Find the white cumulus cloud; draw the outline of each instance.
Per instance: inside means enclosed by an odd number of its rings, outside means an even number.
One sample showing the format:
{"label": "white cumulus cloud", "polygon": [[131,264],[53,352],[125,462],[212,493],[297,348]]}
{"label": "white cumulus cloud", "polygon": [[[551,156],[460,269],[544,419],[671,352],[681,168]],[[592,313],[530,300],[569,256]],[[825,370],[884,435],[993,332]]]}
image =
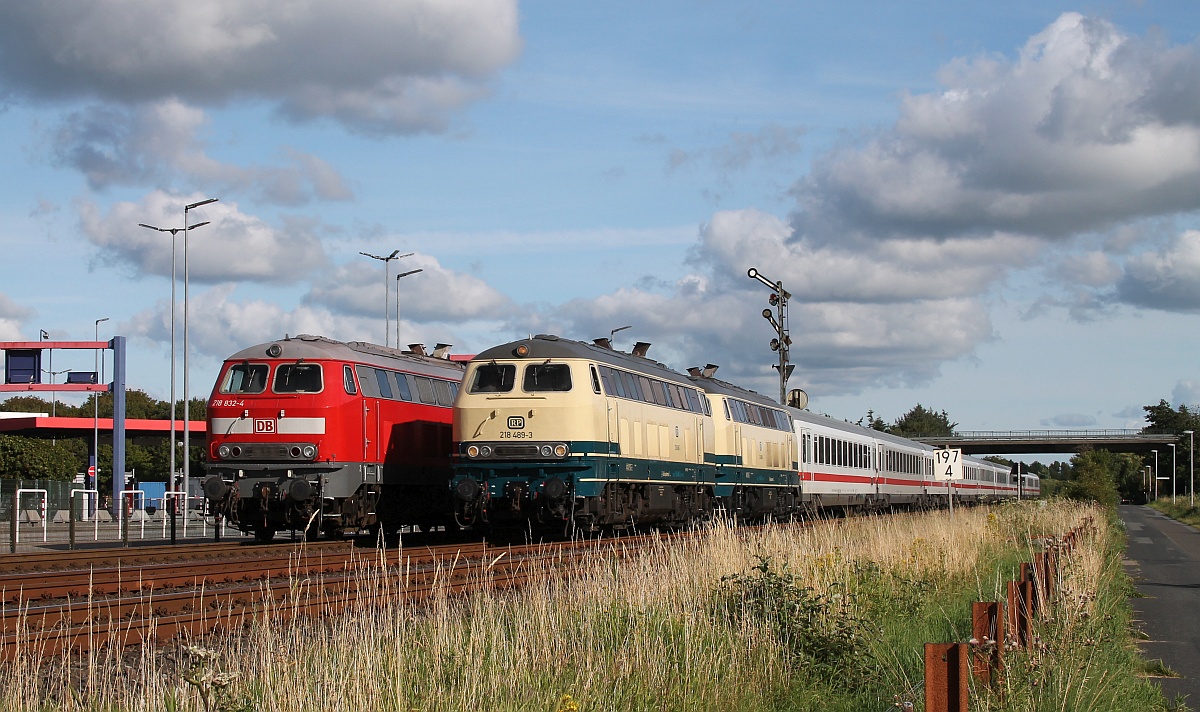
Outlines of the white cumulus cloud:
{"label": "white cumulus cloud", "polygon": [[[189,233],[188,257],[190,280],[211,283],[240,280],[274,283],[293,282],[326,265],[327,259],[318,236],[298,221],[292,221],[285,230],[273,227],[259,218],[241,212],[236,202],[216,202],[190,212],[190,224],[210,223]],[[84,233],[89,241],[98,248],[100,260],[128,268],[138,275],[150,274],[168,277],[172,272],[172,236],[138,226],[143,223],[162,228],[183,228],[183,206],[205,199],[203,195],[174,195],[156,190],[137,204],[126,202],[115,203],[105,214],[93,204],[84,204],[80,210]],[[176,270],[182,279],[183,234],[177,236]]]}

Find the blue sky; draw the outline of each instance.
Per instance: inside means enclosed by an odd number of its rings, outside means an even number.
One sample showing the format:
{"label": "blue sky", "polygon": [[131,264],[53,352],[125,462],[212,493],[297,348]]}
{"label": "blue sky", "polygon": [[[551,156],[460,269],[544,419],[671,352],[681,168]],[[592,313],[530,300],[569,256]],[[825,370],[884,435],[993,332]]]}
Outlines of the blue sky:
{"label": "blue sky", "polygon": [[651,355],[676,368],[716,362],[723,378],[775,393],[763,288],[745,276],[752,265],[792,291],[793,385],[811,393],[813,410],[856,421],[870,409],[890,422],[917,403],[947,411],[963,430],[1140,426],[1142,404],[1200,404],[1195,322],[1200,302],[1200,12],[1194,2],[991,3],[559,2],[388,0],[339,3],[220,0],[97,0],[86,5],[50,0],[0,7],[0,339],[90,339],[98,317],[104,339],[116,332],[130,337],[132,385],[164,398],[169,393],[170,240],[136,224],[182,227],[182,205],[215,196],[220,202],[198,209],[189,251],[192,394],[207,392],[221,358],[250,344],[302,332],[383,342],[384,274],[360,253],[415,252],[390,268],[425,270],[401,281],[401,342],[449,342],[465,353],[540,331],[587,340],[629,323],[617,346],[650,340]]}

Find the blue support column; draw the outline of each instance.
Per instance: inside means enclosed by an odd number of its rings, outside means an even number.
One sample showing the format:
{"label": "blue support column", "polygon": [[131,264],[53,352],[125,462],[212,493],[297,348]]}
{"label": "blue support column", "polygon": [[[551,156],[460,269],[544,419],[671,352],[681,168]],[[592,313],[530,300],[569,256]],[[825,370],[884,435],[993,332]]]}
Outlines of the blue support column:
{"label": "blue support column", "polygon": [[114,507],[122,506],[120,493],[125,487],[124,477],[126,470],[125,466],[126,400],[126,336],[116,336],[108,343],[113,352],[113,380],[108,387],[113,396],[113,461],[112,500]]}

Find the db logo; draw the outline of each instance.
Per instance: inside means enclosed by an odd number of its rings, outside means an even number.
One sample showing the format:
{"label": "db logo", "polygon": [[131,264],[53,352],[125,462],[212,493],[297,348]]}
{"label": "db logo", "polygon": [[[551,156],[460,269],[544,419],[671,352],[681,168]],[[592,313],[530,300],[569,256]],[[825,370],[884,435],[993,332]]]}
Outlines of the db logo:
{"label": "db logo", "polygon": [[524,429],[525,425],[524,417],[520,416],[510,416],[507,421],[508,429]]}
{"label": "db logo", "polygon": [[272,419],[254,419],[254,432],[257,434],[276,434],[276,421]]}

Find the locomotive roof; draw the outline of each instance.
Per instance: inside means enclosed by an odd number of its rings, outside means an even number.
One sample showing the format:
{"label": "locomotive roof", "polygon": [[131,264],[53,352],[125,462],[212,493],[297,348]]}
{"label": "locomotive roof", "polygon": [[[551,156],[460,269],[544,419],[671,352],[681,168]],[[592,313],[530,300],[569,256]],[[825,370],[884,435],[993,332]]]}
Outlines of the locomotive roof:
{"label": "locomotive roof", "polygon": [[745,401],[776,409],[787,410],[777,402],[759,393],[712,377],[694,376],[689,376],[689,380],[706,392],[738,398]]}
{"label": "locomotive roof", "polygon": [[[365,342],[344,342],[317,335],[301,334],[248,347],[228,357],[226,361],[259,360],[271,358],[287,360],[302,359],[328,359],[367,364],[430,375],[461,379],[465,364],[447,359],[421,355]],[[270,356],[267,349],[277,345],[281,352],[276,356]]]}
{"label": "locomotive roof", "polygon": [[[487,349],[476,355],[473,361],[507,360],[585,359],[685,385],[689,384],[688,378],[663,364],[651,359],[579,341],[561,338],[555,335],[539,334],[526,339],[510,342]],[[516,356],[515,351],[519,345],[526,345],[530,351],[523,357]]]}

